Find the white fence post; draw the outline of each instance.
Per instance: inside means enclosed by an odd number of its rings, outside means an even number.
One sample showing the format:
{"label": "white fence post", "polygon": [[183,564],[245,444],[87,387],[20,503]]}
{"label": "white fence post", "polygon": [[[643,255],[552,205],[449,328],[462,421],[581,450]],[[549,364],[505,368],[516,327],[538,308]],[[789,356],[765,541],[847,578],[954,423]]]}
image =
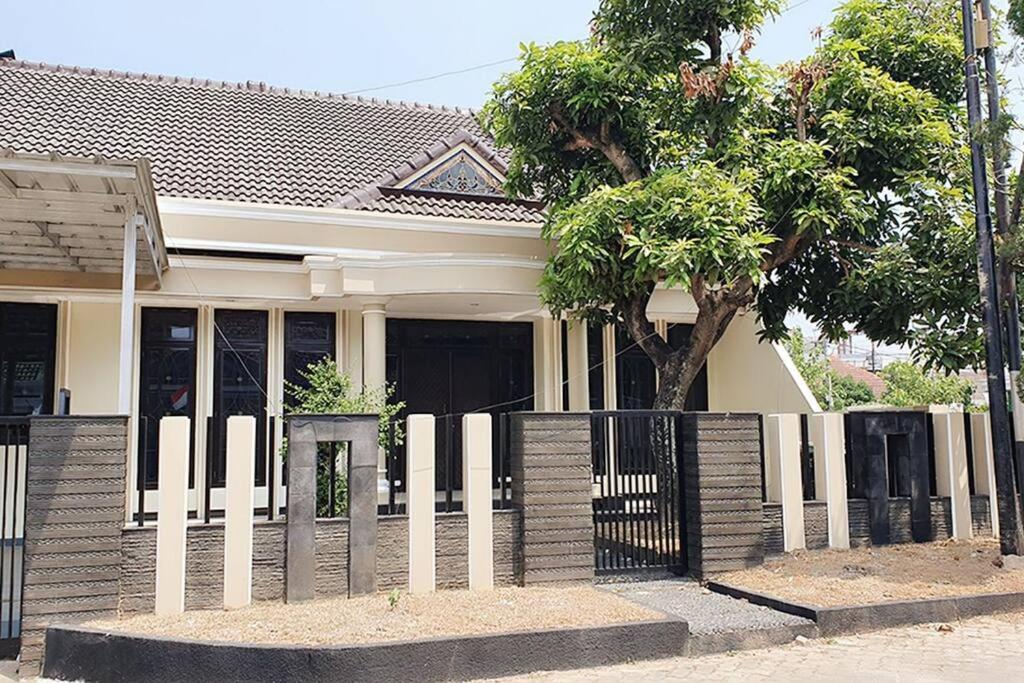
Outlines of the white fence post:
{"label": "white fence post", "polygon": [[470,414],[463,417],[463,505],[468,517],[468,566],[469,586],[470,590],[488,590],[494,588],[493,569],[493,512],[492,489],[492,420],[489,414]]}
{"label": "white fence post", "polygon": [[976,493],[980,495],[987,495],[989,499],[990,517],[993,537],[999,538],[1000,532],[993,455],[991,429],[988,413],[975,413],[971,415],[972,448]]}
{"label": "white fence post", "polygon": [[157,615],[171,615],[183,613],[185,604],[185,575],[187,508],[190,430],[190,419],[181,415],[161,418],[159,428],[159,461],[158,468],[159,484],[158,488],[159,496],[157,527],[155,610]]}
{"label": "white fence post", "polygon": [[784,550],[788,552],[806,548],[800,455],[800,424],[799,415],[793,414],[767,415],[766,428],[766,475],[771,471],[771,477],[767,479],[769,501],[782,503]]}
{"label": "white fence post", "polygon": [[406,504],[409,521],[409,566],[408,587],[410,593],[426,593],[434,591],[436,580],[435,527],[435,419],[433,415],[411,415],[407,418],[406,439],[407,466],[406,483]]}
{"label": "white fence post", "polygon": [[809,439],[814,450],[816,486],[816,497],[826,501],[827,507],[829,547],[839,549],[849,549],[849,516],[847,494],[847,481],[843,416],[839,413],[822,413],[809,416]]}
{"label": "white fence post", "polygon": [[224,547],[224,584],[223,601],[225,610],[245,607],[251,603],[252,579],[255,434],[256,424],[254,416],[232,416],[227,419],[227,427]]}
{"label": "white fence post", "polygon": [[939,497],[950,497],[952,525],[951,536],[957,539],[969,539],[973,536],[971,515],[969,482],[967,468],[966,441],[963,412],[932,412],[936,477],[936,492]]}

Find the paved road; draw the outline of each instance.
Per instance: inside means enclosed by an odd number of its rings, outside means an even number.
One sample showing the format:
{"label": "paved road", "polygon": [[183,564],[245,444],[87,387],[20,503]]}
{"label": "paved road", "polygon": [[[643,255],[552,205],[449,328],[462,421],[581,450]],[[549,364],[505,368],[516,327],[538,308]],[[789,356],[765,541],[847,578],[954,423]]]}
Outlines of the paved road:
{"label": "paved road", "polygon": [[856,636],[806,641],[772,649],[690,658],[682,658],[567,672],[537,674],[518,680],[541,681],[670,681],[687,679],[699,681],[771,681],[775,683],[799,681],[864,681],[872,683],[902,682],[1024,681],[1024,612],[1011,615],[980,618],[952,624],[952,632],[941,632],[935,625],[910,627]]}

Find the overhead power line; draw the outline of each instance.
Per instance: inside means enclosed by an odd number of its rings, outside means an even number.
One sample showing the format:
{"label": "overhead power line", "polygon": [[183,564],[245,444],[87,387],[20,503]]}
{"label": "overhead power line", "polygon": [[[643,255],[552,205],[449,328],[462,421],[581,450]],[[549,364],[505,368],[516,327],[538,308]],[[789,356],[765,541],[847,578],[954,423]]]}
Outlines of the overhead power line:
{"label": "overhead power line", "polygon": [[[438,73],[433,75],[364,88],[344,92],[345,95],[355,95],[409,85],[432,81],[438,79],[463,74],[517,61],[519,57],[511,57],[503,59],[454,70]],[[812,0],[801,0],[788,6],[779,12],[779,16],[810,2]]]}

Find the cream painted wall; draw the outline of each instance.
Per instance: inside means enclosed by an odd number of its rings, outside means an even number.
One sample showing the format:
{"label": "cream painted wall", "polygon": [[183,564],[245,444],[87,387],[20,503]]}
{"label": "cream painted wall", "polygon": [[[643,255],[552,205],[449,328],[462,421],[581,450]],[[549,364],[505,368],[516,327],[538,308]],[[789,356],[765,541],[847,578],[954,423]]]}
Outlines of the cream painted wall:
{"label": "cream painted wall", "polygon": [[735,317],[720,341],[711,352],[708,362],[709,411],[780,413],[820,412],[820,407],[784,349],[771,343],[759,343],[757,335],[759,331],[754,313]]}
{"label": "cream painted wall", "polygon": [[67,386],[72,392],[72,413],[77,414],[115,414],[117,410],[120,308],[117,304],[85,302],[69,302],[68,356],[66,360]]}

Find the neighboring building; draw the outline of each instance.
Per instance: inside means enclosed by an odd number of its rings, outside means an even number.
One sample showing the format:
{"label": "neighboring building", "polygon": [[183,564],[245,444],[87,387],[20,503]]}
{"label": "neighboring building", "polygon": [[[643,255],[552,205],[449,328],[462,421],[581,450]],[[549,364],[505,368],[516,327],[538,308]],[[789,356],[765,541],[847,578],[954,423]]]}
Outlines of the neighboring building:
{"label": "neighboring building", "polygon": [[876,399],[880,399],[885,390],[885,384],[884,380],[866,368],[854,365],[836,356],[831,356],[828,360],[831,368],[840,375],[862,382],[868,386]]}
{"label": "neighboring building", "polygon": [[[224,421],[229,414],[252,414],[258,418],[257,479],[265,502],[268,481],[281,482],[279,447],[284,378],[294,380],[308,362],[330,354],[364,387],[391,382],[411,413],[650,407],[657,381],[649,360],[622,334],[611,328],[585,330],[553,320],[538,300],[537,285],[549,247],[539,236],[544,210],[535,202],[507,200],[501,190],[507,160],[485,137],[471,112],[267,87],[49,66],[0,60],[0,352],[4,361],[0,414],[51,413],[59,389],[70,389],[73,414],[131,414],[136,453],[131,466],[145,465],[147,489],[155,488],[158,420],[172,414],[193,418],[194,506],[204,506],[203,476],[212,477],[212,505],[217,507],[224,476]],[[818,406],[781,348],[757,342],[754,315],[737,317],[712,354],[690,398],[693,410],[806,412]],[[691,298],[680,290],[661,289],[648,310],[663,335],[683,345],[696,312]]]}

